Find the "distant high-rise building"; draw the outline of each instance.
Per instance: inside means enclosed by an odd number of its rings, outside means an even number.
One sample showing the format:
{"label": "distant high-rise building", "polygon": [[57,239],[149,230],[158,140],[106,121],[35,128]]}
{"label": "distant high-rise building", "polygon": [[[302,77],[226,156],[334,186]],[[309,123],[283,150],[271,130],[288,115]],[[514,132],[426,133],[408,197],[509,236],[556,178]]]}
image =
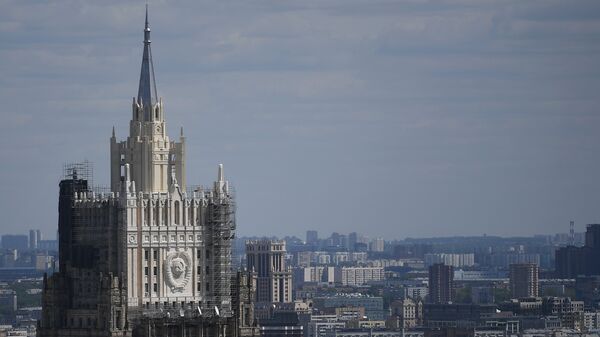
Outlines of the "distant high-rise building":
{"label": "distant high-rise building", "polygon": [[29,248],[32,249],[37,249],[38,247],[38,242],[37,235],[36,231],[32,229],[32,230],[29,231]]}
{"label": "distant high-rise building", "polygon": [[328,241],[329,241],[328,245],[332,247],[339,247],[341,244],[341,236],[339,233],[335,232],[333,232],[330,237]]}
{"label": "distant high-rise building", "polygon": [[588,224],[585,236],[585,246],[581,247],[569,246],[558,249],[555,254],[555,266],[556,276],[560,278],[575,278],[581,275],[587,276],[594,275],[600,275],[600,250],[600,224]]}
{"label": "distant high-rise building", "polygon": [[355,232],[351,232],[348,236],[348,247],[347,247],[349,251],[355,251],[355,246],[358,241],[358,234]]}
{"label": "distant high-rise building", "polygon": [[375,238],[377,239],[373,239],[370,244],[370,250],[373,252],[383,252],[385,248],[385,242],[383,238]]}
{"label": "distant high-rise building", "polygon": [[525,264],[511,264],[509,268],[509,276],[510,284],[509,282],[512,297],[515,298],[538,297],[538,278],[539,270],[537,264],[527,263]]}
{"label": "distant high-rise building", "polygon": [[428,266],[437,263],[442,263],[446,265],[450,265],[457,268],[460,267],[469,267],[475,265],[474,254],[472,253],[461,254],[445,253],[429,253],[424,255],[425,265]]}
{"label": "distant high-rise building", "polygon": [[316,245],[318,242],[318,232],[315,230],[308,230],[306,233],[306,243],[309,245]]}
{"label": "distant high-rise building", "polygon": [[600,224],[591,224],[587,226],[587,229],[585,235],[585,245],[593,249],[600,249]]}
{"label": "distant high-rise building", "polygon": [[357,286],[364,285],[371,281],[382,281],[385,277],[384,267],[341,267],[341,281],[342,285]]}
{"label": "distant high-rise building", "polygon": [[286,245],[284,240],[248,240],[246,243],[246,253],[247,269],[252,272],[256,273],[257,279],[256,302],[292,302],[292,273],[291,269],[286,267],[285,261],[286,249]]}
{"label": "distant high-rise building", "polygon": [[453,267],[442,264],[434,264],[429,267],[429,302],[437,304],[445,304],[453,301],[453,296],[454,286],[453,282],[454,278]]}

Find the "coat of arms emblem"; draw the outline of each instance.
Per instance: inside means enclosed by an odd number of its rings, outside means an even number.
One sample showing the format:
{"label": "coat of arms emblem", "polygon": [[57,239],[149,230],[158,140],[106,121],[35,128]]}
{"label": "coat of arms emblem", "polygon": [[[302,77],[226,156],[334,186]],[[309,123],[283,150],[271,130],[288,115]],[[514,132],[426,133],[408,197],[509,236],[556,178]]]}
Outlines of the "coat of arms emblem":
{"label": "coat of arms emblem", "polygon": [[165,280],[173,293],[182,292],[190,280],[191,274],[191,260],[188,253],[181,251],[169,252],[164,262]]}

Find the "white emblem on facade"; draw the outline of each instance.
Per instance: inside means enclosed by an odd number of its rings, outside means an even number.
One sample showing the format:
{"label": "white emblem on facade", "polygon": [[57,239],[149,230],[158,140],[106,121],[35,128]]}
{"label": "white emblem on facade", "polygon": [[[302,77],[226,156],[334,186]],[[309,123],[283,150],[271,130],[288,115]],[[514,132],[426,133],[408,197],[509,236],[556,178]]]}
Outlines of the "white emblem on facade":
{"label": "white emblem on facade", "polygon": [[173,293],[182,292],[190,280],[191,276],[191,259],[188,253],[181,251],[168,253],[164,262],[165,276],[165,280]]}

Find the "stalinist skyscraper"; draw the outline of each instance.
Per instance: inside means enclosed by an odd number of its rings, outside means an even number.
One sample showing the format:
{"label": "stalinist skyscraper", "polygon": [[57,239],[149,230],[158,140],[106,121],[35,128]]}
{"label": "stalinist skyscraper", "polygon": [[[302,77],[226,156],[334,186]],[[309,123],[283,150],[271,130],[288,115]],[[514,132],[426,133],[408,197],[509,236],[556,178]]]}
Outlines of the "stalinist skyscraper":
{"label": "stalinist skyscraper", "polygon": [[186,155],[185,140],[182,129],[178,142],[171,140],[166,131],[166,117],[164,102],[158,95],[151,51],[150,28],[146,9],[143,52],[138,92],[132,103],[129,133],[125,141],[118,141],[113,128],[110,140],[110,192],[98,193],[91,185],[83,167],[76,165],[68,166],[66,177],[60,182],[59,203],[59,271],[44,279],[43,313],[37,336],[170,336],[236,336],[241,326],[252,324],[252,318],[238,315],[242,308],[252,307],[244,301],[252,297],[252,276],[238,274],[236,278],[231,271],[231,243],[235,229],[234,198],[220,164],[216,181],[209,188],[187,187],[185,164]]}

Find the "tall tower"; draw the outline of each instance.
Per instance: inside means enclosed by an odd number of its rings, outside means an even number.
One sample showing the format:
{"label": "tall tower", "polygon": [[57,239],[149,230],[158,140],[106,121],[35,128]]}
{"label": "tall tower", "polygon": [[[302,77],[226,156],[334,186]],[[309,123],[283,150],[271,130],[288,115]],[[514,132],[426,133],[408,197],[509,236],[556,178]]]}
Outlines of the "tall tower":
{"label": "tall tower", "polygon": [[256,292],[257,302],[292,302],[292,279],[291,270],[285,266],[285,256],[286,252],[285,241],[273,240],[248,240],[246,243],[247,267],[249,271],[255,272],[257,276],[257,290]]}
{"label": "tall tower", "polygon": [[434,264],[429,267],[429,302],[432,303],[441,304],[448,303],[453,301],[453,275],[453,267],[442,264]]}
{"label": "tall tower", "polygon": [[130,164],[131,181],[135,182],[138,191],[151,193],[156,192],[167,192],[170,182],[174,178],[183,191],[186,187],[185,166],[185,140],[182,129],[179,142],[171,141],[167,135],[163,101],[158,97],[151,49],[150,28],[148,18],[148,11],[146,7],[146,16],[144,32],[143,51],[137,98],[133,97],[132,108],[132,116],[129,125],[129,135],[126,141],[118,143],[115,134],[114,129],[110,140],[111,148],[111,190],[116,193],[120,188],[120,180],[124,173],[124,164]]}
{"label": "tall tower", "polygon": [[509,284],[512,298],[538,297],[538,279],[539,269],[537,265],[532,263],[525,264],[511,264],[509,267]]}
{"label": "tall tower", "polygon": [[[217,178],[211,186],[186,190],[185,163],[185,139],[182,131],[178,142],[170,140],[167,134],[163,100],[158,97],[151,50],[150,29],[146,7],[142,61],[137,98],[133,98],[129,132],[125,141],[118,142],[114,129],[110,138],[110,193],[96,193],[88,178],[79,176],[75,170],[60,183],[59,202],[59,242],[60,270],[44,280],[43,311],[37,336],[57,337],[77,335],[95,337],[108,336],[137,337],[170,335],[237,336],[236,311],[250,306],[232,295],[232,289],[244,286],[250,294],[254,283],[248,280],[232,283],[231,244],[235,231],[235,205],[233,192],[225,178],[223,166],[219,164]],[[168,332],[171,317],[185,317],[181,330]]]}

